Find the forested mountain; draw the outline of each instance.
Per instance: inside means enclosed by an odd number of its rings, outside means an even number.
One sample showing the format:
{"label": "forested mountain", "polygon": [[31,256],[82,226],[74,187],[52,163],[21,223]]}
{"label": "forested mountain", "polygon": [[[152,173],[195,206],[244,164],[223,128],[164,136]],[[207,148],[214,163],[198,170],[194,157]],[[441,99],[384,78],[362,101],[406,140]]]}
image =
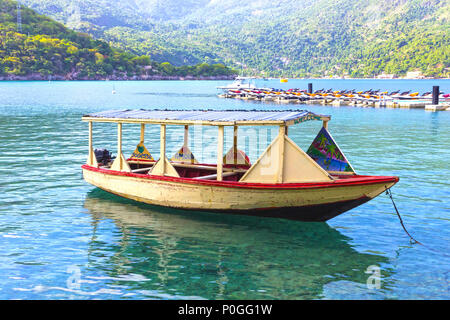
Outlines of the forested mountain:
{"label": "forested mountain", "polygon": [[210,65],[203,63],[193,66],[187,66],[175,67],[167,63],[159,63],[152,61],[149,57],[144,55],[140,56],[113,48],[106,42],[94,39],[89,35],[73,31],[63,25],[37,13],[27,8],[21,8],[20,13],[22,23],[20,28],[17,22],[17,2],[9,0],[0,0],[0,79],[46,79],[50,77],[54,79],[130,79],[137,78],[141,79],[166,78],[181,76],[188,77],[233,76],[235,72],[221,64]]}
{"label": "forested mountain", "polygon": [[153,60],[180,65],[207,62],[220,62],[229,64],[248,74],[259,74],[277,76],[313,76],[346,75],[358,77],[370,77],[383,72],[402,75],[409,71],[420,70],[427,76],[448,76],[450,63],[450,6],[448,0],[267,0],[242,1],[238,0],[23,0],[21,1],[42,13],[48,14],[72,28],[89,33],[114,45],[133,53],[149,55]]}

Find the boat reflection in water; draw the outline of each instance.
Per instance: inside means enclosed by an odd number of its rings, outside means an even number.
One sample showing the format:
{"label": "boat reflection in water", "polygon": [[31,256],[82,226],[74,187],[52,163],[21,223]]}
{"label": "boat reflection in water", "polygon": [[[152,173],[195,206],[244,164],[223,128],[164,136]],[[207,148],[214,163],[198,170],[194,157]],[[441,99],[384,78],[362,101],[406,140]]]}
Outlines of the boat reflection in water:
{"label": "boat reflection in water", "polygon": [[[132,281],[119,284],[127,286],[127,291],[145,293],[157,292],[179,297],[198,297],[210,299],[316,299],[325,298],[324,287],[337,281],[344,280],[360,290],[369,292],[366,286],[368,276],[365,272],[369,266],[386,263],[389,259],[379,255],[359,253],[348,244],[349,238],[324,223],[303,223],[271,218],[263,219],[245,216],[234,216],[190,211],[187,216],[185,211],[156,207],[115,196],[97,188],[88,193],[84,206],[92,216],[94,229],[90,246],[90,266],[104,271],[108,276],[115,277],[125,274],[137,275],[147,281]],[[116,226],[113,241],[99,240],[109,237],[104,235],[111,220]],[[389,270],[383,269],[383,279],[388,276]]]}

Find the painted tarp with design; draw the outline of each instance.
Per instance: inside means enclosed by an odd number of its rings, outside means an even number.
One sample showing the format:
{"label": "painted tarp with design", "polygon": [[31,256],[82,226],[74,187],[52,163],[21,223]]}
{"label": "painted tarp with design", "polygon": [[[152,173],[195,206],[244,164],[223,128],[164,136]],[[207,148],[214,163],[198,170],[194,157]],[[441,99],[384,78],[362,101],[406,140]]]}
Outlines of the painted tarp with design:
{"label": "painted tarp with design", "polygon": [[153,157],[151,155],[143,143],[139,143],[129,159],[127,160],[142,161],[154,161]]}
{"label": "painted tarp with design", "polygon": [[313,141],[307,152],[308,155],[314,160],[324,169],[327,171],[344,172],[354,173],[354,170],[326,128],[322,127],[315,139]]}
{"label": "painted tarp with design", "polygon": [[171,161],[176,162],[189,163],[194,164],[198,163],[191,151],[188,147],[184,145],[184,146],[181,147],[179,151],[175,153],[173,157],[172,156]]}
{"label": "painted tarp with design", "polygon": [[236,158],[236,163],[235,161],[234,148],[232,147],[223,158],[223,163],[226,164],[230,164],[245,165],[249,166],[251,165],[249,157],[246,155],[244,151],[237,149]]}

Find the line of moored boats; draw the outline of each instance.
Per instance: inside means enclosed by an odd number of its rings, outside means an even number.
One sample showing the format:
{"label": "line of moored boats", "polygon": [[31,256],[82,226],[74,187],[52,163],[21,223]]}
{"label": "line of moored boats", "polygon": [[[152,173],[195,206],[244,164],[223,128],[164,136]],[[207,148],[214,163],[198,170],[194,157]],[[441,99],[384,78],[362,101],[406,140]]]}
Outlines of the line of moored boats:
{"label": "line of moored boats", "polygon": [[[223,92],[218,96],[224,98],[232,98],[248,100],[286,100],[289,102],[304,102],[312,100],[331,100],[352,101],[356,102],[361,101],[373,101],[371,102],[394,100],[432,100],[432,91],[421,93],[417,92],[396,90],[391,92],[380,90],[363,90],[359,91],[355,89],[351,90],[344,90],[322,89],[310,92],[308,90],[295,88],[286,90],[270,88],[223,88]],[[450,94],[446,94],[440,91],[439,100],[450,100]]]}

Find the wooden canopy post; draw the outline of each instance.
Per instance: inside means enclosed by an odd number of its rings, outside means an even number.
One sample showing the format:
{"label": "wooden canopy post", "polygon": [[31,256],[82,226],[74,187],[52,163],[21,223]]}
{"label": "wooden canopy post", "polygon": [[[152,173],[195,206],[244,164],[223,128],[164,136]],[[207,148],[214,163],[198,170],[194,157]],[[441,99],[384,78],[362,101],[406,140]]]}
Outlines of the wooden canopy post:
{"label": "wooden canopy post", "polygon": [[89,121],[89,152],[88,163],[89,165],[93,165],[93,155],[94,157],[93,150],[93,125],[92,121]]}
{"label": "wooden canopy post", "polygon": [[140,127],[140,142],[141,144],[144,143],[145,137],[145,125],[143,122]]}
{"label": "wooden canopy post", "polygon": [[278,168],[277,172],[276,181],[278,183],[282,183],[283,181],[283,177],[284,149],[285,145],[284,141],[284,137],[286,132],[286,126],[282,124],[279,128],[279,146]]}
{"label": "wooden canopy post", "polygon": [[217,181],[222,181],[223,179],[223,157],[224,137],[224,126],[219,125],[221,126],[218,126],[219,131],[218,132],[218,140],[217,159]]}
{"label": "wooden canopy post", "polygon": [[117,135],[118,133],[117,148],[117,157],[119,161],[119,170],[121,171],[123,168],[122,149],[122,122],[121,124],[119,121],[117,130],[118,128]]}
{"label": "wooden canopy post", "polygon": [[323,123],[323,127],[326,129],[328,129],[328,120],[324,120]]}
{"label": "wooden canopy post", "polygon": [[179,177],[179,174],[167,158],[166,155],[166,124],[161,124],[160,131],[160,157],[149,173],[149,174],[154,175],[166,176]]}
{"label": "wooden canopy post", "polygon": [[98,163],[94,152],[93,145],[93,122],[91,121],[89,121],[89,139],[88,137],[89,143],[89,151],[88,156],[87,163],[89,166],[98,167]]}
{"label": "wooden canopy post", "polygon": [[165,124],[161,124],[160,133],[160,157],[159,161],[161,162],[162,169],[161,167],[162,174],[160,175],[164,175],[166,171],[165,164],[166,143],[166,126]]}
{"label": "wooden canopy post", "polygon": [[190,126],[186,125],[184,127],[184,141],[183,146],[186,146],[187,148],[188,144],[189,128],[189,127]]}
{"label": "wooden canopy post", "polygon": [[131,170],[128,164],[128,163],[124,157],[122,151],[122,122],[118,122],[117,125],[118,125],[117,130],[117,156],[110,168],[111,170],[120,171],[131,172]]}
{"label": "wooden canopy post", "polygon": [[238,138],[238,126],[234,126],[233,146],[234,161],[234,165],[237,165],[237,154],[238,148],[237,150]]}

